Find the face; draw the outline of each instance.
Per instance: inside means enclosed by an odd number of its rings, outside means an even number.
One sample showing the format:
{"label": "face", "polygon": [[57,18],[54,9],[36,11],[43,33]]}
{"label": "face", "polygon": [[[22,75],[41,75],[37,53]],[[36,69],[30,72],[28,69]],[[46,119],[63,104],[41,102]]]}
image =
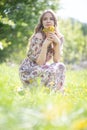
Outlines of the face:
{"label": "face", "polygon": [[47,13],[43,16],[42,23],[44,28],[48,28],[50,26],[54,26],[54,19],[51,13]]}

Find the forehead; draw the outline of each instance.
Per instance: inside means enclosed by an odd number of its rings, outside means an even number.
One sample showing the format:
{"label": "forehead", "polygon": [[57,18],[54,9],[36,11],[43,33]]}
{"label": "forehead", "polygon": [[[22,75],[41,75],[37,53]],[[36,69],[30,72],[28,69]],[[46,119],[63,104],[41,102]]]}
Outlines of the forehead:
{"label": "forehead", "polygon": [[44,14],[43,18],[46,17],[53,17],[53,15],[49,12],[48,12]]}

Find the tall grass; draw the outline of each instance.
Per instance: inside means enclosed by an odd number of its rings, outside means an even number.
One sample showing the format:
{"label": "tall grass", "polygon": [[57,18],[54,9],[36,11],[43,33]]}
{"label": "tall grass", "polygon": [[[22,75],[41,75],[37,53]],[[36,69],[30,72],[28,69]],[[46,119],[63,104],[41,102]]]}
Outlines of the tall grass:
{"label": "tall grass", "polygon": [[4,63],[0,65],[0,130],[87,130],[87,104],[86,106],[87,98],[87,70],[73,71],[69,71],[69,69],[66,73],[65,94],[66,95],[62,95],[62,94],[58,92],[58,93],[51,92],[46,88],[40,86],[39,81],[38,83],[38,87],[32,89],[31,91],[27,88],[24,92],[19,94],[17,91],[18,88],[22,86],[22,85],[19,78],[18,71],[18,66],[13,64],[6,64]]}

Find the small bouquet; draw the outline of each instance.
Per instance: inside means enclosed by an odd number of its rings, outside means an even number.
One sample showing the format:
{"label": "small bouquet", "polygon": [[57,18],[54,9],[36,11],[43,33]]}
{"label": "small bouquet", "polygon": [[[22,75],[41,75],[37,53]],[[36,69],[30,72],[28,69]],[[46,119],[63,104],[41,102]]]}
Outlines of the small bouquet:
{"label": "small bouquet", "polygon": [[47,33],[50,32],[54,32],[55,30],[54,26],[49,26],[48,28],[44,28],[43,31],[43,32]]}

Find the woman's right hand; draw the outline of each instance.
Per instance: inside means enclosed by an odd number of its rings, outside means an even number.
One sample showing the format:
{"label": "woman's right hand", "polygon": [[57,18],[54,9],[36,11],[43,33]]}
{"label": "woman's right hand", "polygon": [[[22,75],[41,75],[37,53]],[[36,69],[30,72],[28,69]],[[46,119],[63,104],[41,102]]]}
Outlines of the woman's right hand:
{"label": "woman's right hand", "polygon": [[52,42],[49,38],[46,38],[43,43],[41,51],[36,61],[36,62],[38,65],[42,65],[45,64],[47,51],[48,47]]}
{"label": "woman's right hand", "polygon": [[48,47],[52,42],[52,39],[49,37],[47,37],[44,41],[44,46]]}

